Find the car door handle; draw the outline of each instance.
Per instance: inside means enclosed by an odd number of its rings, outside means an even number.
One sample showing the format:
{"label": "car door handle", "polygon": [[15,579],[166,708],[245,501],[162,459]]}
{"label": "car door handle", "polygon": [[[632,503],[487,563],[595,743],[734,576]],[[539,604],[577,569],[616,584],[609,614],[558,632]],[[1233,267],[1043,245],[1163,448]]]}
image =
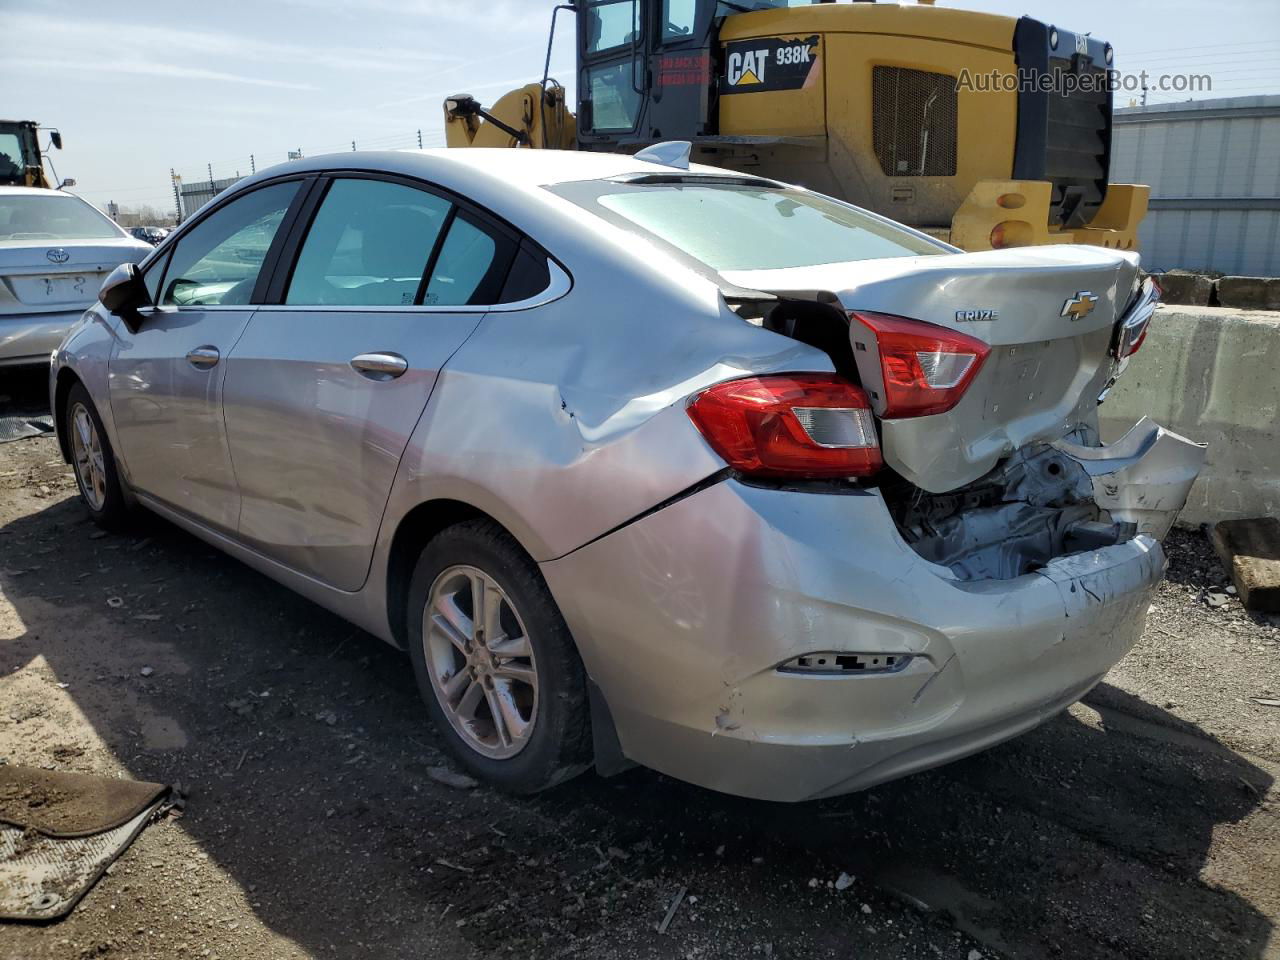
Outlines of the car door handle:
{"label": "car door handle", "polygon": [[186,354],[186,358],[191,365],[200,369],[206,369],[212,367],[220,361],[220,353],[215,347],[206,345],[192,349]]}
{"label": "car door handle", "polygon": [[359,373],[369,379],[377,381],[386,381],[399,377],[408,370],[408,362],[404,357],[394,353],[380,352],[373,352],[358,355],[350,360],[350,366]]}

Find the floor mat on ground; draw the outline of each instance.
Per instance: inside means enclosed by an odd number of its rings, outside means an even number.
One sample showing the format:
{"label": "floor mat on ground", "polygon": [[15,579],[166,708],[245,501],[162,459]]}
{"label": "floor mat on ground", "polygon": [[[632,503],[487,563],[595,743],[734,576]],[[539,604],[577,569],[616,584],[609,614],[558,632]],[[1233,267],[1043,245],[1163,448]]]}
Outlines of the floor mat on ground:
{"label": "floor mat on ground", "polygon": [[5,765],[0,767],[0,920],[50,920],[67,914],[165,803],[171,791],[165,785]]}
{"label": "floor mat on ground", "polygon": [[26,414],[0,414],[0,443],[42,435],[53,432],[54,428],[52,415],[35,413]]}

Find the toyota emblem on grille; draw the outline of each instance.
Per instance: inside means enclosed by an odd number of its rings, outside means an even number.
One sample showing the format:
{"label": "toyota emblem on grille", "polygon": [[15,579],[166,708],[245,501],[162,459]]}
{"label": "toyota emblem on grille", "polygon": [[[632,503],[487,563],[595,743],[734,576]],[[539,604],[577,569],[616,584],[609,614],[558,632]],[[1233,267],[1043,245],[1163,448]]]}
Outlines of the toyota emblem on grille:
{"label": "toyota emblem on grille", "polygon": [[70,254],[63,248],[53,248],[46,251],[46,256],[48,260],[56,264],[62,264],[67,262],[70,258]]}

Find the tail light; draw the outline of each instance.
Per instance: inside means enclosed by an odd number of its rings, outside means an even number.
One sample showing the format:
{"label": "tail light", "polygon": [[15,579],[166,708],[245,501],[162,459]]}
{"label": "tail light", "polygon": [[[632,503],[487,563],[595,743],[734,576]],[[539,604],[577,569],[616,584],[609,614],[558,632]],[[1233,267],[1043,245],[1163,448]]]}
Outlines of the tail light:
{"label": "tail light", "polygon": [[989,345],[973,337],[934,324],[888,315],[866,312],[852,312],[851,319],[866,326],[874,335],[880,360],[884,392],[884,408],[880,415],[888,419],[926,416],[947,412],[957,404],[977,374],[990,351]]}
{"label": "tail light", "polygon": [[734,469],[748,475],[801,479],[863,477],[879,471],[883,463],[870,402],[862,389],[836,376],[821,374],[791,374],[744,378],[720,383],[696,395],[688,407],[689,416],[715,451]]}
{"label": "tail light", "polygon": [[1144,341],[1150,326],[1150,322],[1161,297],[1161,289],[1154,280],[1148,278],[1144,280],[1135,303],[1121,319],[1116,337],[1114,352],[1116,358],[1122,361],[1136,353]]}

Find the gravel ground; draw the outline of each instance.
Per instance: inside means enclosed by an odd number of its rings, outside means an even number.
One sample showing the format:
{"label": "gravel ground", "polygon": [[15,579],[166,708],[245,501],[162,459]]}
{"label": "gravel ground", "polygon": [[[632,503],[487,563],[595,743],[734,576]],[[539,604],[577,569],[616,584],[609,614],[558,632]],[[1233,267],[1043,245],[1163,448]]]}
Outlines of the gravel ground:
{"label": "gravel ground", "polygon": [[[432,777],[445,762],[402,655],[159,520],[144,520],[132,536],[104,535],[87,522],[51,438],[0,444],[0,759],[176,783],[190,794],[186,816],[149,827],[67,920],[49,926],[0,926],[0,958],[367,957],[390,958],[573,957],[994,958],[1280,958],[1279,710],[1252,701],[1280,695],[1280,625],[1243,610],[1236,598],[1211,608],[1205,589],[1224,586],[1223,572],[1201,534],[1176,531],[1167,544],[1172,563],[1138,647],[1086,701],[1030,734],[968,760],[849,797],[800,806],[726,798],[639,769],[606,781],[591,774],[533,799],[447,786]],[[687,891],[665,934],[655,929],[680,889]]]}

